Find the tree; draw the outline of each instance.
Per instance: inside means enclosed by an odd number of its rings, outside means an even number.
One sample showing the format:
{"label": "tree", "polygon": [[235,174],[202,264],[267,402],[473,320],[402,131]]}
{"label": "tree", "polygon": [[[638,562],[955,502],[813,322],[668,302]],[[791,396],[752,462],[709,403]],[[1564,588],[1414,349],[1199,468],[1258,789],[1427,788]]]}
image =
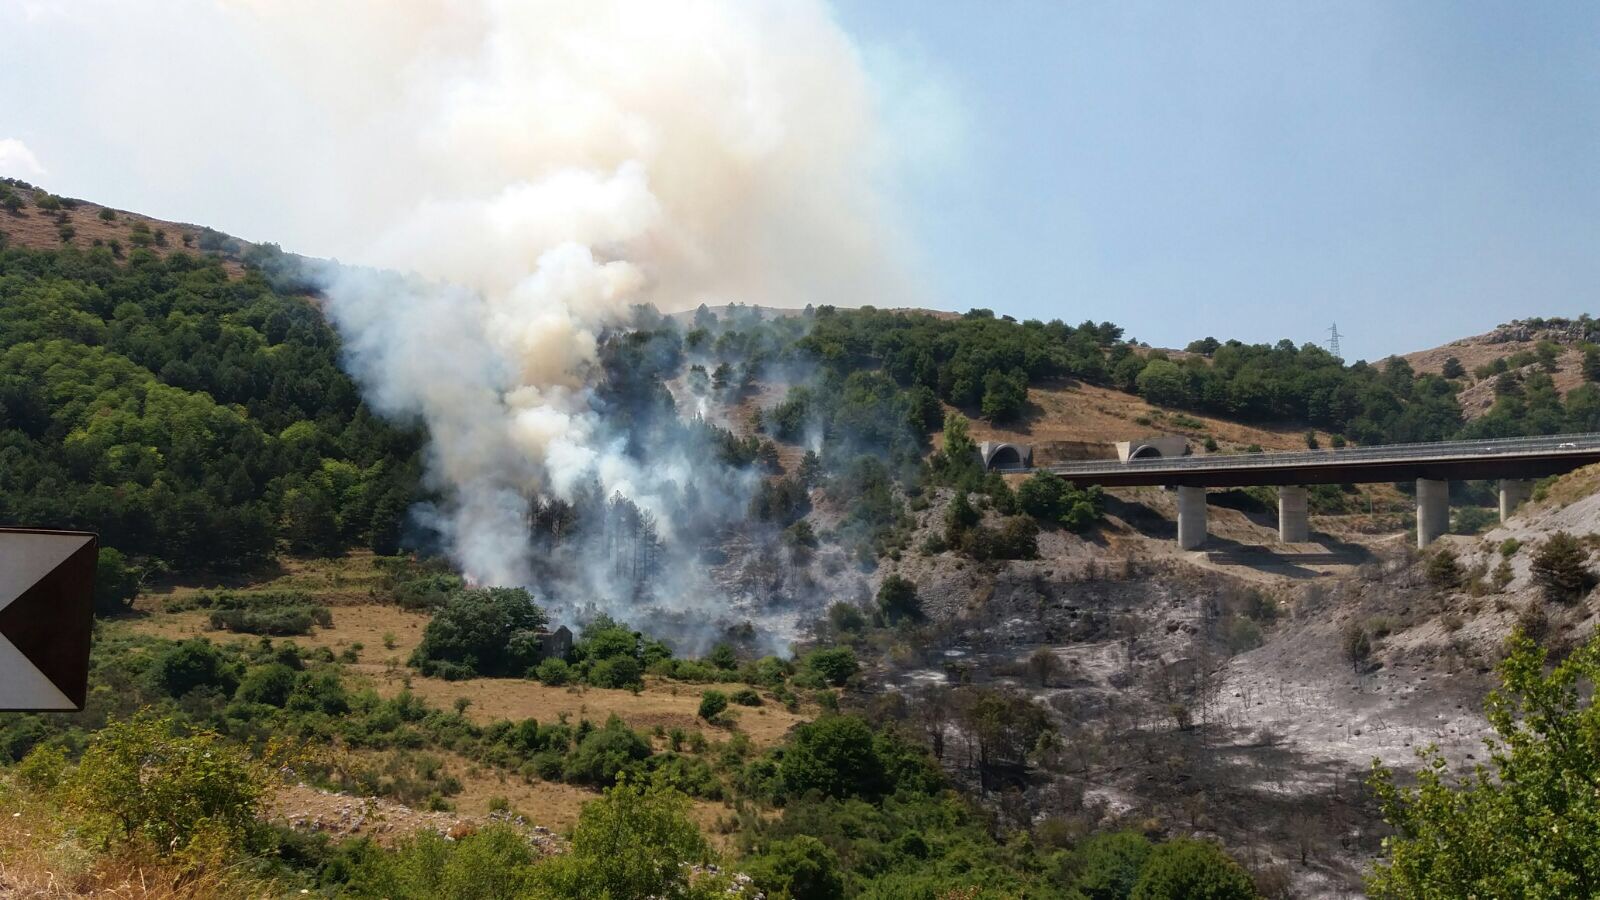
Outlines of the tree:
{"label": "tree", "polygon": [[98,551],[94,585],[94,608],[98,615],[113,615],[127,611],[140,590],[143,574],[140,568],[129,565],[123,554],[113,547],[101,547]]}
{"label": "tree", "polygon": [[1461,578],[1461,572],[1456,553],[1447,547],[1442,547],[1430,555],[1425,566],[1425,575],[1430,584],[1436,587],[1448,589],[1459,585]]}
{"label": "tree", "polygon": [[181,733],[173,721],[144,714],[127,721],[113,722],[90,737],[89,744],[68,783],[69,804],[90,823],[92,832],[106,842],[137,841],[160,854],[193,852],[204,856],[229,855],[239,849],[256,823],[257,808],[268,787],[268,765],[252,760],[247,750],[209,731]]}
{"label": "tree", "polygon": [[1216,846],[1208,842],[1179,838],[1156,846],[1150,854],[1130,895],[1130,900],[1253,900],[1259,896],[1248,873]]}
{"label": "tree", "polygon": [[542,890],[534,895],[574,900],[597,897],[624,898],[653,897],[671,900],[714,895],[710,886],[690,885],[690,865],[710,859],[710,848],[691,818],[689,799],[680,793],[664,787],[647,787],[634,781],[624,781],[606,791],[600,799],[585,805],[573,833],[570,852],[549,859],[534,869],[534,879]]}
{"label": "tree", "polygon": [[240,681],[235,697],[240,702],[264,704],[282,708],[287,704],[295,688],[297,677],[295,671],[284,663],[271,663],[266,665],[251,667]]}
{"label": "tree", "polygon": [[1444,378],[1453,380],[1465,377],[1467,373],[1465,367],[1458,358],[1454,356],[1450,356],[1445,359],[1442,365],[1441,373]]}
{"label": "tree", "polygon": [[213,687],[226,694],[232,694],[238,682],[238,675],[234,668],[209,641],[202,639],[179,641],[159,656],[149,670],[147,675],[153,687],[171,697],[180,697],[199,687]]}
{"label": "tree", "polygon": [[1558,602],[1570,602],[1580,598],[1594,586],[1594,576],[1587,567],[1588,551],[1575,536],[1560,530],[1549,537],[1534,555],[1531,564],[1532,580],[1543,589],[1548,599]]}
{"label": "tree", "polygon": [[888,774],[876,750],[873,730],[857,716],[830,715],[799,727],[779,763],[780,776],[785,794],[795,799],[813,791],[825,797],[840,798],[858,797],[871,800],[881,797],[889,788]]}
{"label": "tree", "polygon": [[1135,383],[1139,394],[1151,403],[1162,406],[1183,406],[1187,398],[1187,386],[1184,372],[1178,365],[1167,359],[1150,359],[1138,376]]}
{"label": "tree", "polygon": [[544,611],[536,605],[526,590],[518,588],[485,588],[459,591],[451,596],[429,622],[410,662],[425,673],[449,677],[478,675],[521,676],[538,661],[538,641],[530,640],[547,622]]}
{"label": "tree", "polygon": [[1436,746],[1423,751],[1415,787],[1399,788],[1392,770],[1375,760],[1370,780],[1384,817],[1397,832],[1385,840],[1385,859],[1377,865],[1367,887],[1375,897],[1589,897],[1600,893],[1600,803],[1594,783],[1600,768],[1600,748],[1591,737],[1600,732],[1600,709],[1593,703],[1593,689],[1600,672],[1600,640],[1592,638],[1547,674],[1547,653],[1519,629],[1507,642],[1507,656],[1499,666],[1500,685],[1485,701],[1485,715],[1498,736],[1488,743],[1490,764],[1454,774]]}
{"label": "tree", "polygon": [[758,855],[746,859],[742,866],[769,898],[776,900],[839,900],[845,896],[845,884],[837,854],[823,842],[809,835],[798,835],[792,838],[772,842]]}
{"label": "tree", "polygon": [[697,713],[700,718],[708,722],[714,721],[722,712],[726,710],[729,702],[726,694],[720,691],[712,689],[703,692]]}
{"label": "tree", "polygon": [[1137,882],[1152,849],[1152,843],[1142,835],[1130,830],[1093,835],[1083,842],[1063,863],[1064,873],[1073,890],[1087,900],[1126,900]]}
{"label": "tree", "polygon": [[1020,417],[1025,407],[1027,398],[1027,377],[1025,372],[1019,370],[1008,373],[993,368],[984,376],[984,391],[980,405],[981,411],[985,418],[997,423],[1010,422]]}
{"label": "tree", "polygon": [[919,621],[923,615],[921,604],[915,583],[897,574],[891,574],[884,579],[877,594],[877,602],[885,621],[892,625],[905,621]]}
{"label": "tree", "polygon": [[1584,349],[1582,360],[1582,371],[1585,379],[1590,382],[1600,382],[1600,348],[1591,346]]}
{"label": "tree", "polygon": [[828,649],[820,649],[812,652],[806,659],[805,667],[822,678],[826,683],[835,686],[842,686],[858,671],[859,665],[854,652],[847,647]]}

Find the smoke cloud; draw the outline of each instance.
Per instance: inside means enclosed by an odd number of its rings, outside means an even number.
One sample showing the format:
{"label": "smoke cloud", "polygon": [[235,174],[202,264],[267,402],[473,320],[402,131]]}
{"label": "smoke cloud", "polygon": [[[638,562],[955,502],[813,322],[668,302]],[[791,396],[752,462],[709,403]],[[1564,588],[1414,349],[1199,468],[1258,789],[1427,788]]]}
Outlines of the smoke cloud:
{"label": "smoke cloud", "polygon": [[[684,527],[704,528],[742,516],[756,477],[708,462],[705,448],[683,439],[643,448],[606,418],[601,354],[606,335],[627,326],[640,303],[668,310],[737,302],[779,306],[909,303],[905,259],[887,200],[897,168],[928,151],[902,152],[884,129],[884,98],[855,47],[820,0],[584,0],[236,0],[220,3],[125,4],[87,1],[32,7],[28,27],[80,34],[90,80],[63,88],[84,94],[103,134],[124,126],[123,147],[143,183],[203,213],[213,190],[266,214],[214,218],[215,225],[252,222],[267,232],[243,236],[354,264],[334,268],[325,287],[325,309],[347,342],[349,366],[374,406],[389,415],[421,418],[430,429],[429,477],[447,501],[421,513],[468,576],[482,583],[546,587],[552,570],[528,523],[544,501],[627,497],[668,546]],[[554,589],[604,604],[608,587],[590,564],[581,583]],[[661,602],[685,608],[705,586],[678,572]],[[186,96],[209,110],[185,109]]]}

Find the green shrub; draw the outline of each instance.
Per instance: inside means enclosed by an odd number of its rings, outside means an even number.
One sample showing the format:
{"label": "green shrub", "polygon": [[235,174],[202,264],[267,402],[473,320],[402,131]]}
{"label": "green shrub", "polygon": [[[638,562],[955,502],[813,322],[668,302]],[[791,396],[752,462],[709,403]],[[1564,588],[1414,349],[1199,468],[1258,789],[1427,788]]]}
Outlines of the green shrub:
{"label": "green shrub", "polygon": [[890,574],[882,582],[877,594],[877,604],[885,622],[892,625],[905,621],[919,621],[923,616],[922,609],[915,582],[895,574]]}
{"label": "green shrub", "polygon": [[624,724],[613,714],[602,728],[591,731],[579,741],[577,746],[564,762],[562,773],[565,780],[572,783],[605,786],[615,783],[619,773],[650,756],[652,752],[649,742]]}
{"label": "green shrub", "polygon": [[812,900],[839,900],[845,896],[845,883],[837,854],[823,842],[809,835],[798,835],[790,839],[771,842],[759,855],[747,858],[741,867],[769,897],[805,898]]}
{"label": "green shrub", "polygon": [[697,714],[702,719],[713,722],[720,714],[726,710],[729,701],[727,695],[720,691],[712,690],[706,690],[702,695]]}
{"label": "green shrub", "polygon": [[205,686],[213,687],[230,696],[238,685],[238,675],[235,669],[210,642],[202,639],[179,641],[162,653],[150,668],[148,676],[155,689],[169,696],[180,697],[197,688]]}
{"label": "green shrub", "polygon": [[569,852],[549,859],[535,868],[536,896],[558,900],[585,900],[597,897],[628,898],[656,897],[671,898],[712,897],[720,890],[715,877],[703,876],[695,881],[696,893],[690,894],[690,866],[710,859],[710,849],[698,826],[690,819],[688,799],[676,791],[629,782],[608,789],[602,798],[586,805],[574,830]]}
{"label": "green shrub", "polygon": [[1142,835],[1131,831],[1092,835],[1062,861],[1063,879],[1086,900],[1105,900],[1127,898],[1135,886],[1152,850],[1152,843]]}
{"label": "green shrub", "polygon": [[1440,588],[1453,588],[1459,585],[1461,578],[1461,572],[1456,553],[1447,547],[1441,547],[1430,555],[1425,566],[1425,575],[1430,584]]}
{"label": "green shrub", "polygon": [[50,791],[55,789],[62,781],[68,770],[69,761],[65,751],[59,747],[48,745],[40,745],[35,747],[19,762],[14,770],[17,778],[25,785],[37,791]]}
{"label": "green shrub", "polygon": [[567,684],[571,677],[571,669],[564,659],[552,657],[540,662],[535,671],[536,679],[548,686],[561,686]]}
{"label": "green shrub", "polygon": [[587,682],[597,687],[618,689],[641,686],[642,682],[643,668],[639,661],[630,656],[615,656],[596,661],[589,666]]}
{"label": "green shrub", "polygon": [[242,702],[264,704],[281,708],[286,705],[296,686],[298,674],[286,664],[274,662],[266,665],[250,667],[240,682],[234,698]]}
{"label": "green shrub", "polygon": [[753,689],[747,687],[736,690],[731,694],[730,699],[732,703],[749,707],[756,707],[762,705],[762,700],[759,694]]}
{"label": "green shrub", "polygon": [[1253,900],[1259,896],[1248,873],[1216,846],[1208,842],[1179,838],[1159,845],[1151,852],[1130,895],[1130,900]]}
{"label": "green shrub", "polygon": [[889,788],[888,772],[877,751],[872,730],[862,719],[852,716],[831,715],[798,727],[780,762],[780,776],[785,795],[798,798],[812,791],[826,797],[840,798],[857,797],[872,799],[882,796]]}
{"label": "green shrub", "polygon": [[256,822],[257,811],[268,786],[267,766],[251,760],[247,751],[209,731],[182,733],[171,720],[142,714],[134,719],[111,723],[91,736],[81,761],[69,779],[70,805],[89,823],[91,832],[109,841],[136,840],[159,854],[193,851],[198,854],[230,856],[238,851]]}
{"label": "green shrub", "polygon": [[846,647],[813,651],[806,659],[805,667],[828,684],[835,686],[843,686],[860,668],[853,650]]}
{"label": "green shrub", "polygon": [[463,673],[490,676],[522,675],[538,661],[539,642],[533,637],[547,622],[544,611],[536,606],[527,591],[519,588],[485,588],[459,591],[451,595],[426,626],[422,640],[411,658],[411,663],[426,674],[457,678]]}
{"label": "green shrub", "polygon": [[1582,597],[1595,585],[1594,574],[1587,568],[1588,550],[1577,538],[1566,532],[1556,532],[1542,543],[1531,562],[1532,580],[1542,588],[1547,598],[1557,602],[1571,602]]}

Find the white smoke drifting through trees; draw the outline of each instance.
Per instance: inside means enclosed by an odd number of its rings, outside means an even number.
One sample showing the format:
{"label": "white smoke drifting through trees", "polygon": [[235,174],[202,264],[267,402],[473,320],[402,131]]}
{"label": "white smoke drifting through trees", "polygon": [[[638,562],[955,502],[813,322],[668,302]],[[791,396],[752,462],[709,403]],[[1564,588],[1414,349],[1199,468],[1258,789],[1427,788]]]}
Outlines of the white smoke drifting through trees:
{"label": "white smoke drifting through trees", "polygon": [[326,286],[326,309],[349,346],[349,364],[374,406],[392,415],[421,417],[430,429],[429,475],[449,500],[437,523],[465,574],[484,584],[529,584],[533,569],[525,518],[532,496],[567,495],[592,476],[652,511],[704,461],[664,447],[644,460],[622,453],[596,411],[597,348],[606,328],[624,327],[635,303],[673,309],[735,301],[770,305],[907,303],[905,254],[885,198],[904,171],[931,157],[926,140],[895,142],[887,132],[940,136],[949,106],[930,102],[926,80],[908,76],[903,58],[888,67],[895,84],[874,84],[861,55],[821,0],[177,0],[156,4],[109,0],[35,0],[20,21],[53,44],[82,48],[41,76],[81,118],[81,133],[136,176],[125,197],[151,211],[167,209],[300,252],[357,263]]}
{"label": "white smoke drifting through trees", "polygon": [[[459,7],[370,5],[303,42],[310,29],[275,1],[252,8],[277,30],[271,43],[290,60],[331,59],[316,50],[355,47],[348,58],[371,69],[313,74],[318,95],[334,115],[350,115],[395,133],[368,200],[388,212],[362,259],[375,265],[439,279],[398,293],[396,280],[349,273],[328,285],[328,311],[348,343],[352,368],[381,411],[422,416],[430,429],[429,473],[451,500],[440,524],[454,556],[469,576],[490,585],[532,582],[528,498],[541,492],[569,498],[588,478],[654,512],[667,537],[673,524],[659,490],[684,484],[695,461],[667,451],[641,461],[618,451],[593,409],[598,339],[604,329],[624,325],[635,303],[672,307],[737,300],[789,305],[814,300],[894,297],[874,170],[878,155],[870,90],[855,52],[823,8],[813,3],[482,3],[464,18]],[[401,176],[395,193],[385,192],[390,170]]]}

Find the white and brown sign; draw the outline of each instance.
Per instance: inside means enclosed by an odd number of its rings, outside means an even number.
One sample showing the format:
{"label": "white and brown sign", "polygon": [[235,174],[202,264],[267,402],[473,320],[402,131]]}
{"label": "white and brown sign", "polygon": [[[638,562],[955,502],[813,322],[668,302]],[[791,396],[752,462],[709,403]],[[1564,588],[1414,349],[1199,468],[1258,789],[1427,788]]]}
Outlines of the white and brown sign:
{"label": "white and brown sign", "polygon": [[91,533],[0,528],[0,711],[70,711],[83,709],[86,697],[93,610],[93,586],[97,557],[97,537]]}

